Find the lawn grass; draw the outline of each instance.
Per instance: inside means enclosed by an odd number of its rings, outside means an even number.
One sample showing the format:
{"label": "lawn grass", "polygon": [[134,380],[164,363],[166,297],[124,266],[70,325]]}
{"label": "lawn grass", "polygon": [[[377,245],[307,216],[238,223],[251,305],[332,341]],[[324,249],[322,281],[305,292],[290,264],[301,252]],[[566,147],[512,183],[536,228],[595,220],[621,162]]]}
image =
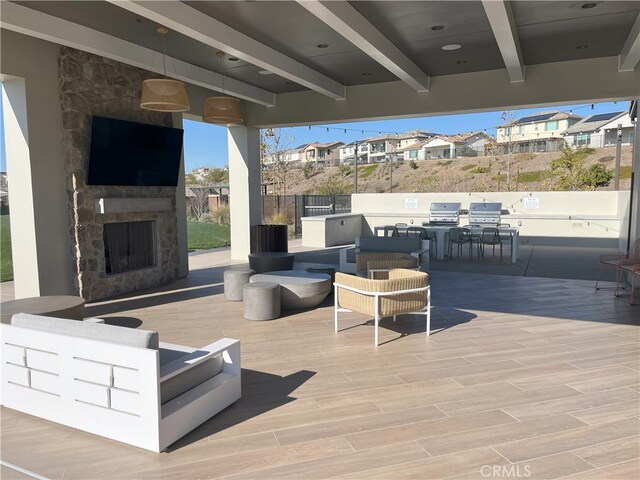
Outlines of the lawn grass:
{"label": "lawn grass", "polygon": [[187,221],[188,249],[190,251],[215,248],[230,245],[230,227],[216,224],[192,221]]}
{"label": "lawn grass", "polygon": [[12,261],[11,240],[9,220],[9,215],[2,215],[0,218],[0,282],[10,281],[13,280],[13,266]]}
{"label": "lawn grass", "polygon": [[377,170],[379,165],[377,164],[370,164],[372,165],[360,166],[358,168],[358,174],[361,179],[367,178]]}
{"label": "lawn grass", "polygon": [[536,182],[540,182],[550,177],[548,171],[528,171],[519,173],[519,181],[526,183]]}
{"label": "lawn grass", "polygon": [[631,166],[621,166],[620,169],[620,179],[629,179],[631,178],[632,168]]}

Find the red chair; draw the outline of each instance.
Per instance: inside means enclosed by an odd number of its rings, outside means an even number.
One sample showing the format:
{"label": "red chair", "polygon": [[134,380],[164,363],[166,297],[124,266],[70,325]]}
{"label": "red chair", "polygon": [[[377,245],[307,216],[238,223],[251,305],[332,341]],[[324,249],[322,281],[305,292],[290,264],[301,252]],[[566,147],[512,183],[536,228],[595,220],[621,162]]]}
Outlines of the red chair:
{"label": "red chair", "polygon": [[619,285],[621,277],[618,268],[622,265],[631,265],[640,263],[640,238],[633,243],[633,244],[629,250],[623,255],[604,255],[600,256],[600,264],[601,266],[598,278],[594,289],[599,290],[598,285],[604,268],[609,267],[615,268],[617,272],[617,276],[616,293],[619,288]]}

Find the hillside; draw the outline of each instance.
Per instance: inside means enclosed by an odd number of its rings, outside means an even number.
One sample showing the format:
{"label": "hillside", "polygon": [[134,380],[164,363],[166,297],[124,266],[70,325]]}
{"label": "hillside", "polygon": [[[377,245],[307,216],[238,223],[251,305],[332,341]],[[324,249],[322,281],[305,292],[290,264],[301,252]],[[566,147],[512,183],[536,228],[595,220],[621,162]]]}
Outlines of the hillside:
{"label": "hillside", "polygon": [[[456,159],[426,160],[417,161],[413,164],[407,161],[394,164],[393,173],[389,164],[374,164],[359,166],[358,175],[358,193],[381,193],[390,191],[392,175],[394,192],[501,191],[507,190],[507,155],[494,155],[485,157],[468,157]],[[351,193],[353,189],[353,167],[329,167],[305,174],[302,169],[291,169],[287,174],[286,194],[313,194],[342,187],[345,193]],[[531,153],[511,154],[511,167],[510,190],[516,190],[516,176],[519,191],[544,191],[550,189],[547,178],[550,162],[561,156],[560,151],[550,153]],[[615,147],[595,149],[595,153],[586,159],[586,167],[600,162],[608,169],[614,169]],[[621,175],[620,188],[627,191],[630,187],[631,163],[631,146],[623,146],[621,158]],[[613,181],[608,185],[599,189],[612,190]]]}

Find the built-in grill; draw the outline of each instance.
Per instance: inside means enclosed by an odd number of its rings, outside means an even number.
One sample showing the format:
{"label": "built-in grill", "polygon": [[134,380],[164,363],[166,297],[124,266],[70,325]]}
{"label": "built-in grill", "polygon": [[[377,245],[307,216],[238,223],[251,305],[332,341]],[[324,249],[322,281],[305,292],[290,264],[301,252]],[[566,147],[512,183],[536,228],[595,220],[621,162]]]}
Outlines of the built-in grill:
{"label": "built-in grill", "polygon": [[431,203],[429,215],[429,225],[458,225],[459,221],[460,209],[461,203]]}
{"label": "built-in grill", "polygon": [[500,223],[502,204],[500,203],[470,203],[469,210],[469,225],[496,226]]}

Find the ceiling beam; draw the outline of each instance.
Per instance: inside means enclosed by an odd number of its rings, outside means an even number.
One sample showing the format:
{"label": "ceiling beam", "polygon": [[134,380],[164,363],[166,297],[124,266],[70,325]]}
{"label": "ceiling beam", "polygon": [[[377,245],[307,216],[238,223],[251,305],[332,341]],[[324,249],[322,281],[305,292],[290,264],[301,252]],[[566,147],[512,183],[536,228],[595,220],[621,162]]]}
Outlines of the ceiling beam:
{"label": "ceiling beam", "polygon": [[297,0],[299,4],[325,23],[369,56],[386,68],[400,79],[418,92],[425,92],[429,90],[429,77],[398,48],[361,14],[346,1]]}
{"label": "ceiling beam", "polygon": [[501,0],[482,0],[484,9],[489,21],[509,75],[511,83],[524,82],[525,78],[525,70],[523,62],[519,39],[511,5],[509,1]]}
{"label": "ceiling beam", "polygon": [[[19,33],[91,53],[139,68],[153,71],[152,64],[156,52],[138,45],[74,23],[10,2],[2,2],[2,15],[0,19],[0,27]],[[275,106],[275,94],[260,88],[230,78],[224,77],[224,90],[222,86],[222,76],[212,71],[167,56],[167,64],[175,66],[175,71],[167,71],[165,75],[191,84],[229,94],[248,101],[267,106]]]}
{"label": "ceiling beam", "polygon": [[634,71],[640,60],[640,15],[639,13],[619,56],[619,71],[621,72]]}
{"label": "ceiling beam", "polygon": [[106,0],[111,3],[217,49],[320,93],[336,100],[345,100],[347,87],[326,76],[266,45],[179,1],[144,1],[122,0]]}

